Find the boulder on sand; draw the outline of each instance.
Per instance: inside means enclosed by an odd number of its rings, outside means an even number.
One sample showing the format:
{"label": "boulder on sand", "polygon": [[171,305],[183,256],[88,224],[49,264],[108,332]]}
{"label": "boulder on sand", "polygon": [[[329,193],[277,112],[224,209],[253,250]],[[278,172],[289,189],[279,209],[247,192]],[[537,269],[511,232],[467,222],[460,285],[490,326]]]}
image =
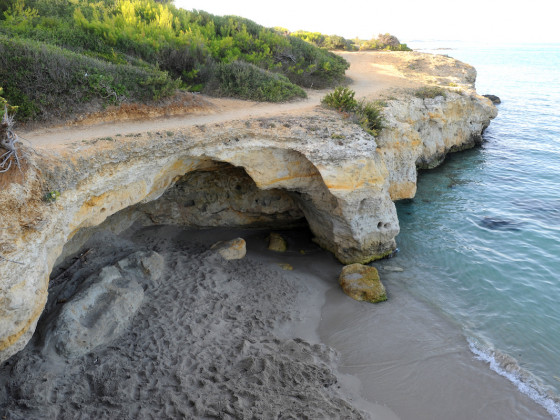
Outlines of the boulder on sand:
{"label": "boulder on sand", "polygon": [[268,249],[273,251],[280,252],[285,252],[287,249],[287,245],[285,240],[280,234],[276,233],[271,233],[268,237]]}
{"label": "boulder on sand", "polygon": [[385,288],[381,282],[376,268],[362,264],[356,263],[344,267],[339,277],[339,282],[344,292],[349,296],[358,301],[365,301],[375,303],[387,300],[386,292]]}
{"label": "boulder on sand", "polygon": [[143,285],[150,284],[161,276],[163,267],[163,258],[155,252],[138,251],[112,265],[104,267],[98,272],[86,278],[75,294],[63,305],[58,315],[47,329],[45,343],[48,348],[53,348],[59,354],[66,357],[79,357],[97,348],[108,344],[128,329],[134,316],[140,307],[144,296],[144,289]]}
{"label": "boulder on sand", "polygon": [[212,245],[210,249],[216,251],[220,256],[226,260],[230,260],[241,259],[246,256],[246,243],[244,239],[240,238],[238,238],[228,241],[224,241],[218,242]]}

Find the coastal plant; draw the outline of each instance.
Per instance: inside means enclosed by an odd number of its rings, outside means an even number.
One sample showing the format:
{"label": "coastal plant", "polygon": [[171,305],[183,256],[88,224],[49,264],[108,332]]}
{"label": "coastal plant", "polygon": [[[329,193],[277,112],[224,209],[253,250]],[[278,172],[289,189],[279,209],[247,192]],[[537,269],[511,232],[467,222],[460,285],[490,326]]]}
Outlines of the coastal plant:
{"label": "coastal plant", "polygon": [[[87,104],[99,105],[116,104],[125,101],[149,101],[171,96],[177,88],[224,95],[225,89],[215,82],[217,77],[223,77],[223,66],[238,62],[250,64],[265,71],[285,76],[293,84],[305,87],[324,88],[340,83],[349,64],[343,58],[324,49],[237,16],[215,16],[203,11],[189,11],[175,7],[171,1],[142,0],[64,1],[40,0],[10,0],[10,7],[0,7],[0,80],[10,95],[9,102],[20,107],[19,120],[47,120],[54,116],[63,117],[87,111]],[[275,97],[285,99],[291,96],[302,96],[303,92],[280,78],[269,76],[270,82],[258,87],[254,99]],[[230,89],[228,95],[237,95],[238,89]],[[333,38],[332,45],[341,40]]]}
{"label": "coastal plant", "polygon": [[358,118],[360,125],[367,131],[374,136],[377,136],[384,127],[384,118],[382,112],[382,107],[376,102],[366,101],[365,99],[361,99],[357,104],[355,112]]}
{"label": "coastal plant", "polygon": [[324,96],[321,101],[323,104],[330,108],[333,108],[339,111],[351,112],[355,110],[358,103],[354,97],[355,95],[354,91],[346,87],[339,86],[334,89],[334,91]]}
{"label": "coastal plant", "polygon": [[377,101],[368,101],[364,99],[357,101],[355,98],[355,92],[349,88],[339,86],[333,92],[326,95],[321,101],[324,106],[335,109],[340,112],[346,113],[352,117],[361,127],[373,136],[377,136],[384,127],[383,107],[381,102]]}
{"label": "coastal plant", "polygon": [[10,103],[19,105],[18,119],[22,121],[33,119],[44,120],[55,118],[66,118],[70,115],[88,110],[91,102],[109,105],[125,100],[144,101],[157,99],[171,95],[179,86],[179,82],[171,78],[168,73],[149,67],[145,68],[128,64],[115,64],[55,46],[30,40],[10,38],[0,34],[0,77],[6,90],[6,98]]}
{"label": "coastal plant", "polygon": [[446,97],[446,90],[438,86],[425,86],[414,90],[414,92],[413,93],[415,97],[423,99],[430,98],[434,98],[438,96]]}
{"label": "coastal plant", "polygon": [[300,87],[290,82],[285,76],[275,73],[269,72],[249,63],[241,62],[236,62],[226,64],[221,64],[216,68],[215,85],[215,90],[220,94],[226,96],[236,96],[242,98],[251,100],[275,102],[285,101],[299,97],[303,98],[307,96],[304,90]]}

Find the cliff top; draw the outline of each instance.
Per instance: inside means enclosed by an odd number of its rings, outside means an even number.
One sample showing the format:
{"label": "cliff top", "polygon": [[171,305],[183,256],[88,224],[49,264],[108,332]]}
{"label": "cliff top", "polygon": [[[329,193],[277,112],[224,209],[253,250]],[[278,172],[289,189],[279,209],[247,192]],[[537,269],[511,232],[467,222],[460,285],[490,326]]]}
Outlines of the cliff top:
{"label": "cliff top", "polygon": [[[78,119],[68,122],[65,126],[43,127],[21,133],[21,137],[27,140],[36,148],[44,148],[63,147],[73,142],[104,138],[112,141],[118,137],[154,131],[174,131],[184,127],[221,123],[228,121],[285,116],[299,116],[310,113],[320,104],[320,100],[328,91],[327,89],[317,90],[307,89],[307,98],[285,103],[265,103],[226,98],[213,98],[205,95],[184,93],[155,107],[126,104],[110,107],[103,112],[85,115]],[[356,91],[356,98],[365,97],[369,99],[390,99],[400,95],[412,94],[421,86],[437,86],[454,91],[473,92],[476,72],[472,66],[448,57],[415,52],[339,52],[351,65],[347,73],[351,88]]]}

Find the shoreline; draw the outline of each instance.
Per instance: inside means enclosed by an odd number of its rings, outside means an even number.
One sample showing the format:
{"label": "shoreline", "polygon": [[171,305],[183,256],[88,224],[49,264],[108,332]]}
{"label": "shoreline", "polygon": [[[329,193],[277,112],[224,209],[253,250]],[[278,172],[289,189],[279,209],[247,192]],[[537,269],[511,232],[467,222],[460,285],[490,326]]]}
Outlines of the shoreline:
{"label": "shoreline", "polygon": [[[518,391],[512,383],[501,377],[472,355],[461,331],[441,314],[406,290],[400,278],[407,273],[384,270],[380,267],[397,265],[391,260],[383,260],[375,264],[388,291],[389,301],[377,305],[352,300],[339,289],[337,278],[342,266],[333,256],[312,243],[310,233],[304,230],[282,231],[290,248],[285,254],[266,250],[267,230],[228,229],[180,230],[170,225],[140,229],[147,244],[164,249],[166,241],[176,241],[201,256],[215,241],[243,237],[247,240],[247,256],[242,260],[209,266],[206,257],[196,257],[197,277],[222,279],[221,266],[233,281],[229,284],[216,285],[218,294],[226,299],[237,295],[243,302],[245,312],[255,319],[250,330],[272,316],[274,323],[245,337],[256,356],[264,351],[270,358],[269,369],[296,362],[296,370],[286,373],[286,382],[298,376],[301,369],[329,369],[336,379],[325,395],[335,396],[346,409],[353,407],[373,419],[390,420],[449,418],[460,419],[484,418],[501,419],[545,419],[550,417],[543,408]],[[51,355],[42,361],[32,348],[38,344],[32,340],[27,349],[12,358],[2,369],[13,369],[28,376],[3,378],[26,384],[26,391],[33,390],[32,398],[48,391],[57,394],[61,379],[55,371],[62,368],[64,380],[74,384],[85,380],[76,375],[92,375],[87,371],[99,369],[93,362],[102,359],[106,370],[118,352],[134,345],[127,333],[104,349],[96,350],[69,365]],[[197,359],[196,353],[180,353],[179,358],[185,366],[198,365],[206,383],[206,362],[218,369],[215,374],[219,379],[239,355],[227,351],[228,343],[212,348],[213,362]],[[203,317],[210,329],[203,334],[223,336],[223,313],[209,310]],[[239,282],[245,278],[257,286],[264,275],[270,278],[267,292],[253,290],[247,300]],[[262,401],[275,400],[278,389],[267,389],[269,378],[267,373],[251,373],[250,378],[264,378]],[[150,366],[160,364],[151,360],[147,365],[120,366],[115,372],[116,378],[129,368],[128,375],[135,377]],[[169,383],[173,371],[155,370],[148,382],[133,385],[150,386],[151,382]],[[286,351],[274,345],[303,346],[296,360],[276,359]],[[212,401],[236,392],[243,396],[243,382],[229,386],[227,393],[218,386]],[[191,383],[199,375],[194,375],[187,393],[198,395],[197,406],[211,395]],[[161,338],[180,336],[171,348],[184,348],[180,332],[172,325],[170,332]],[[178,297],[171,296],[167,301],[167,310],[174,312],[179,308]],[[322,414],[334,418],[345,418],[345,413],[326,410]],[[105,397],[94,388],[94,405],[103,403]],[[305,378],[298,386],[319,391],[318,384],[310,385]],[[42,374],[50,377],[45,386],[36,376]],[[298,409],[286,407],[288,414],[303,415]],[[280,263],[288,263],[294,271],[282,271]],[[120,393],[127,395],[129,383],[125,380]],[[6,418],[22,418],[13,413],[11,404]],[[140,408],[131,403],[131,412],[141,413]],[[318,407],[325,403],[310,397]],[[240,382],[247,374],[238,372]],[[73,413],[69,408],[61,417]],[[151,398],[152,404],[164,404]],[[52,409],[53,401],[45,401]],[[204,294],[192,298],[203,299]],[[124,238],[135,237],[129,233]]]}

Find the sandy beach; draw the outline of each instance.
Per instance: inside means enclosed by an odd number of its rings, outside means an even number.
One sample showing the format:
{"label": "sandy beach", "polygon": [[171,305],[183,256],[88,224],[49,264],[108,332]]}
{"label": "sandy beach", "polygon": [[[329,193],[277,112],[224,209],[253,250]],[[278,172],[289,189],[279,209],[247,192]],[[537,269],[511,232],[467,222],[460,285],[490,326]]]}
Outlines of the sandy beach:
{"label": "sandy beach", "polygon": [[[165,259],[165,271],[157,283],[146,287],[144,300],[128,331],[116,340],[81,357],[63,359],[44,343],[50,315],[57,310],[56,282],[36,335],[24,350],[7,361],[0,371],[0,413],[5,419],[74,418],[318,418],[425,419],[531,419],[549,418],[544,410],[515,389],[513,385],[474,358],[458,328],[405,289],[405,272],[393,271],[399,258],[376,262],[388,291],[389,301],[378,305],[354,301],[342,293],[336,281],[342,265],[310,241],[312,236],[305,228],[281,232],[288,241],[288,252],[282,253],[266,250],[267,230],[184,230],[170,226],[156,226],[128,232],[120,239],[109,233],[99,233],[84,247],[91,250],[85,258],[67,260],[68,269],[56,272],[58,278],[93,271],[140,249],[159,252]],[[208,249],[214,242],[242,236],[247,242],[247,257],[229,262]]]}

